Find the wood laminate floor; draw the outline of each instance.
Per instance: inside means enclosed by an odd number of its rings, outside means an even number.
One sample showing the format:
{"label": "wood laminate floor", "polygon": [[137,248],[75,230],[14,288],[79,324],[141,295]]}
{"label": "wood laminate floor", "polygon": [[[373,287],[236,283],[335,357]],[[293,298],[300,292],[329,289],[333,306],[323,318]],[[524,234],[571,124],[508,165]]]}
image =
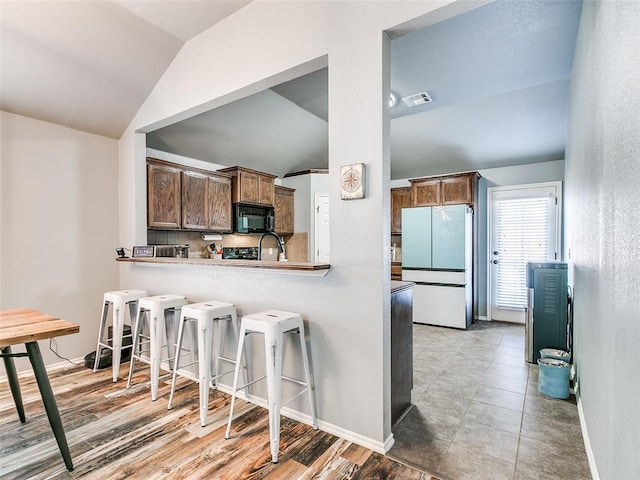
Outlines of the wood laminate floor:
{"label": "wood laminate floor", "polygon": [[199,423],[197,384],[181,378],[172,410],[166,410],[169,388],[168,382],[161,382],[158,401],[151,401],[147,374],[144,369],[136,371],[135,384],[127,391],[123,373],[128,371],[128,364],[123,364],[119,382],[112,384],[110,368],[96,373],[83,367],[72,367],[50,373],[50,379],[58,404],[75,467],[72,473],[67,472],[52,434],[35,381],[32,376],[21,376],[20,380],[27,419],[25,424],[20,424],[6,380],[0,380],[0,479],[65,479],[72,478],[95,479],[283,479],[404,479],[437,480],[436,478],[398,463],[382,455],[322,431],[314,431],[310,426],[282,417],[279,464],[272,464],[269,449],[267,410],[241,401],[237,403],[238,418],[234,420],[231,439],[223,439],[231,396],[212,390],[209,405],[209,426],[202,428]]}

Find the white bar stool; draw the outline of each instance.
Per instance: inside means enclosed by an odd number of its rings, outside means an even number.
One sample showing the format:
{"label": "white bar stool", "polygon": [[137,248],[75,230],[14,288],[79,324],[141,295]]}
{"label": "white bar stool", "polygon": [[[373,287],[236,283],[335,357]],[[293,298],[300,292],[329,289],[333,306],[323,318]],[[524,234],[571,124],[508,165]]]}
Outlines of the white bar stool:
{"label": "white bar stool", "polygon": [[[139,299],[134,335],[128,380],[126,388],[130,388],[134,368],[135,360],[139,360],[149,364],[151,372],[151,396],[153,402],[157,398],[163,331],[167,342],[168,357],[170,361],[172,354],[170,348],[173,342],[168,339],[165,314],[169,310],[177,311],[187,304],[186,296],[174,295],[158,295]],[[146,316],[148,313],[148,322],[149,338],[142,335],[142,324]],[[141,356],[141,343],[149,344],[149,359]],[[144,342],[141,342],[141,337],[144,337]]]}
{"label": "white bar stool", "polygon": [[[112,351],[112,368],[113,382],[117,382],[121,358],[126,307],[128,304],[130,311],[129,319],[133,330],[133,321],[135,317],[139,299],[147,296],[147,292],[143,290],[125,290],[121,291],[113,291],[105,293],[103,299],[103,308],[97,343],[95,361],[93,371],[97,372],[102,349],[106,348]],[[110,306],[112,306],[112,337],[108,338],[107,320]],[[123,349],[132,348],[132,346],[127,346]],[[111,339],[112,345],[108,345]],[[130,337],[133,335],[127,335],[126,337]]]}
{"label": "white bar stool", "polygon": [[[203,427],[207,425],[207,417],[209,393],[209,385],[217,387],[217,379],[224,375],[234,373],[231,371],[220,374],[220,359],[235,364],[235,360],[223,357],[224,341],[226,337],[226,329],[228,321],[231,322],[237,342],[239,338],[239,333],[236,310],[233,304],[214,301],[206,302],[190,304],[182,307],[176,347],[176,357],[173,370],[171,392],[167,408],[171,410],[175,391],[176,377],[180,368],[179,361],[181,355],[184,330],[186,322],[197,320],[198,372],[200,408],[200,422]],[[214,342],[214,329],[217,325],[217,346]],[[191,350],[192,364],[195,363],[192,346]],[[212,374],[211,361],[213,358],[213,377]]]}
{"label": "white bar stool", "polygon": [[[298,384],[304,387],[300,392],[284,403],[286,404],[306,392],[308,396],[313,429],[317,429],[316,408],[310,376],[309,363],[302,316],[296,313],[274,310],[269,310],[248,315],[242,317],[233,384],[232,398],[229,418],[225,435],[225,439],[230,438],[230,431],[237,390],[242,389],[266,377],[267,381],[267,399],[269,414],[270,444],[273,463],[277,463],[278,459],[280,432],[280,410],[283,405],[281,401],[281,380],[284,379]],[[266,375],[239,387],[237,385],[245,336],[251,333],[260,333],[264,334],[265,349]],[[298,334],[299,338],[305,376],[304,381],[291,378],[282,375],[282,345],[284,332]]]}

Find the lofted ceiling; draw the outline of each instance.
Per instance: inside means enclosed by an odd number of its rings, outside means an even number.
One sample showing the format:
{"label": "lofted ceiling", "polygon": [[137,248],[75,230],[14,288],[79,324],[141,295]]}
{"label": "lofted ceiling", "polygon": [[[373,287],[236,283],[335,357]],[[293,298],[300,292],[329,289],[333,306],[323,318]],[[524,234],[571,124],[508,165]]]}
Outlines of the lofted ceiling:
{"label": "lofted ceiling", "polygon": [[[398,100],[391,110],[391,173],[393,179],[544,161],[564,158],[572,61],[582,1],[574,0],[523,1],[497,0],[460,15],[391,40],[391,90]],[[1,48],[0,109],[118,139],[185,41],[250,3],[246,1],[175,1],[29,2],[1,0]],[[327,72],[326,68],[146,135],[151,148],[228,166],[239,164],[278,175],[311,168],[327,168],[328,161]],[[399,98],[426,90],[434,102],[409,109]]]}

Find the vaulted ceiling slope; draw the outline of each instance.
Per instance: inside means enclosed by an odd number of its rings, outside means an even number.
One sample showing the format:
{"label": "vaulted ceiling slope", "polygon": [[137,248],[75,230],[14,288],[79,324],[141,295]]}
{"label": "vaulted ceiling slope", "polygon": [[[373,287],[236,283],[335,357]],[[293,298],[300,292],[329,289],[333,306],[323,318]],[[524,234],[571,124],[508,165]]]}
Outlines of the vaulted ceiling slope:
{"label": "vaulted ceiling slope", "polygon": [[[391,179],[396,179],[561,159],[564,155],[572,64],[582,0],[496,0],[425,28],[395,38],[391,42],[391,92],[399,99],[391,109]],[[7,111],[118,139],[185,41],[247,5],[248,1],[206,1],[176,0],[40,1],[0,0],[0,109]],[[148,147],[223,165],[242,165],[276,174],[328,166],[328,89],[326,68],[149,134]],[[434,102],[410,109],[400,98],[427,90]]]}
{"label": "vaulted ceiling slope", "polygon": [[245,6],[250,1],[181,1],[177,0],[155,1],[41,1],[1,0],[0,8],[0,109],[10,112],[113,138],[119,138],[154,86],[186,41]]}

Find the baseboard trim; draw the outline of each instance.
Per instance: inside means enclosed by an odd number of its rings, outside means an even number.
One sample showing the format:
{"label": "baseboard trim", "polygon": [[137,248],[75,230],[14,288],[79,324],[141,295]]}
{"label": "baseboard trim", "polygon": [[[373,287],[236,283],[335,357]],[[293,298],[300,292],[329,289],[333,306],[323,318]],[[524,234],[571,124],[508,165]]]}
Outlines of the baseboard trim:
{"label": "baseboard trim", "polygon": [[[318,419],[318,426],[320,430],[332,434],[378,453],[384,454],[394,445],[394,439],[391,433],[384,442],[376,441],[370,438],[331,423]],[[281,408],[281,414],[286,417],[308,425],[312,424],[311,416],[288,407]],[[246,395],[244,391],[239,391],[237,397],[247,400],[256,405],[267,408],[267,403],[265,399],[252,395]],[[223,392],[232,395],[232,387],[223,384],[219,384],[218,389]]]}
{"label": "baseboard trim", "polygon": [[581,429],[589,466],[591,474],[593,480],[600,480],[600,479],[592,448],[590,442],[584,415],[581,398],[578,389],[577,398],[577,405]]}
{"label": "baseboard trim", "polygon": [[[318,426],[320,430],[334,435],[383,455],[391,449],[395,441],[392,433],[386,438],[384,442],[377,441],[352,431],[328,422],[318,419]],[[311,416],[284,406],[281,410],[281,414],[292,419],[309,425],[312,423]],[[262,407],[267,408],[267,403],[265,399],[252,395],[246,395],[244,391],[238,391],[237,397]],[[47,371],[50,372],[65,368],[69,368],[69,363],[65,361],[47,365]],[[232,390],[231,386],[219,383],[217,387],[219,390],[230,395],[232,394]],[[21,376],[33,376],[33,370],[26,370],[18,374]],[[72,359],[73,362],[83,362],[85,358],[81,357],[77,359]],[[198,381],[195,377],[188,375],[193,380]],[[7,376],[2,376],[0,379],[4,380]]]}
{"label": "baseboard trim", "polygon": [[475,320],[489,321],[488,320],[487,316],[483,316],[477,315],[475,316]]}

